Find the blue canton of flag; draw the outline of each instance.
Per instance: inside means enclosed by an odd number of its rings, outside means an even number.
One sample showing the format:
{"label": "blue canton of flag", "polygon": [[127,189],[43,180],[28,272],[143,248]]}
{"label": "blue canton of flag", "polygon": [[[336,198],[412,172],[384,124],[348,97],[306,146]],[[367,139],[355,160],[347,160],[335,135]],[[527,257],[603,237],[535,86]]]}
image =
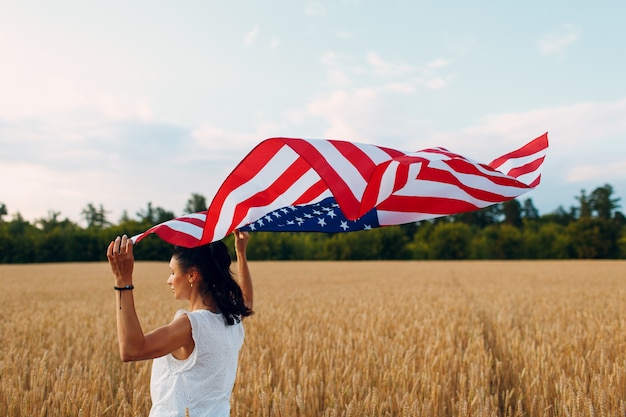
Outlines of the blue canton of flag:
{"label": "blue canton of flag", "polygon": [[330,233],[367,230],[379,227],[376,209],[371,210],[357,220],[349,220],[344,216],[334,198],[329,197],[316,204],[297,206],[288,206],[269,213],[254,222],[240,228],[241,231],[306,232],[323,232]]}

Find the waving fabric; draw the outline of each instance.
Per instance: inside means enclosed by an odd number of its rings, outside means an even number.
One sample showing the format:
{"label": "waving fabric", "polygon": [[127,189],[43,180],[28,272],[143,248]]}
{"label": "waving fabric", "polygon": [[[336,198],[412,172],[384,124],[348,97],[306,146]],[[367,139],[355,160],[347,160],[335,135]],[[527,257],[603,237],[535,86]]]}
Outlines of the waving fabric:
{"label": "waving fabric", "polygon": [[206,211],[183,216],[157,225],[132,239],[136,243],[152,232],[171,244],[193,247],[221,239],[234,230],[345,232],[408,223],[475,210],[516,198],[540,184],[542,166],[548,147],[547,132],[514,151],[497,158],[489,164],[482,164],[439,147],[413,152],[404,152],[385,147],[337,140],[285,138],[272,138],[261,142],[240,162],[223,183]]}

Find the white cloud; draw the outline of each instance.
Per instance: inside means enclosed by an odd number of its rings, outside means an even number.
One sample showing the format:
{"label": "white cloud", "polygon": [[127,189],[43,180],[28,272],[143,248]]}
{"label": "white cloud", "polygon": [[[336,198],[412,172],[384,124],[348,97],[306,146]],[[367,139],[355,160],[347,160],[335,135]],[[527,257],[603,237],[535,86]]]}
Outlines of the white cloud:
{"label": "white cloud", "polygon": [[589,181],[604,182],[608,181],[607,177],[607,173],[611,173],[611,177],[626,178],[626,161],[621,161],[607,164],[603,163],[596,165],[581,165],[575,166],[567,172],[566,181],[572,183],[576,183]]}
{"label": "white cloud", "polygon": [[378,75],[387,76],[395,76],[412,71],[413,67],[409,65],[405,64],[401,64],[393,63],[386,61],[380,57],[377,53],[373,52],[369,52],[366,57],[367,62],[371,66],[374,73]]}
{"label": "white cloud", "polygon": [[323,65],[330,66],[337,66],[338,64],[338,57],[336,53],[332,51],[327,51],[321,56],[320,61]]}
{"label": "white cloud", "polygon": [[448,85],[448,83],[444,78],[438,77],[431,77],[433,78],[428,78],[424,80],[423,80],[422,84],[428,88],[432,90],[440,90],[444,88]]}
{"label": "white cloud", "polygon": [[344,40],[351,39],[353,39],[355,36],[353,32],[345,30],[341,30],[336,32],[337,37]]}
{"label": "white cloud", "polygon": [[277,49],[281,43],[280,39],[279,39],[275,37],[275,38],[272,39],[270,43],[270,49]]}
{"label": "white cloud", "polygon": [[358,125],[352,122],[361,115],[368,113],[367,109],[372,105],[372,97],[373,95],[371,91],[363,91],[352,95],[345,91],[337,90],[319,97],[307,105],[308,116],[319,117],[325,120],[330,125],[324,134],[324,137],[350,140],[355,140],[360,136]]}
{"label": "white cloud", "polygon": [[233,150],[240,150],[249,148],[258,138],[255,134],[236,132],[221,128],[212,124],[207,123],[191,132],[191,136],[195,143],[199,145],[202,149],[214,151]]}
{"label": "white cloud", "polygon": [[46,117],[56,120],[70,113],[79,112],[83,115],[91,113],[114,119],[137,118],[144,120],[150,119],[153,115],[151,105],[147,98],[112,91],[94,81],[75,76],[71,70],[64,68],[71,65],[66,63],[55,69],[55,64],[51,64],[35,56],[31,56],[26,61],[18,62],[12,59],[4,59],[0,73],[0,117],[5,120],[16,120],[20,119]]}
{"label": "white cloud", "polygon": [[305,12],[307,15],[314,16],[322,16],[326,14],[326,11],[324,7],[321,3],[314,1],[310,1],[306,4],[305,8]]}
{"label": "white cloud", "polygon": [[333,87],[345,87],[351,84],[352,82],[351,78],[343,71],[339,69],[331,69],[327,71],[327,78],[326,85]]}
{"label": "white cloud", "polygon": [[622,117],[626,112],[626,98],[617,101],[600,103],[588,102],[516,113],[509,113],[488,116],[483,119],[483,130],[487,129],[494,133],[509,136],[514,132],[527,131],[533,126],[545,126],[540,129],[560,131],[560,137],[554,139],[570,146],[587,146],[602,138],[613,137],[626,134],[626,120]]}
{"label": "white cloud", "polygon": [[373,143],[371,142],[383,139],[387,141],[386,145],[393,145],[388,141],[396,141],[406,135],[413,137],[420,130],[419,121],[414,118],[406,118],[403,112],[398,110],[395,98],[400,94],[404,95],[406,86],[402,87],[396,84],[391,84],[386,86],[373,88],[371,87],[332,91],[316,96],[306,105],[306,120],[321,120],[327,127],[320,133],[322,137]]}
{"label": "white cloud", "polygon": [[450,61],[442,58],[439,58],[434,60],[427,63],[426,67],[432,69],[437,69],[447,67],[450,63]]}
{"label": "white cloud", "polygon": [[282,121],[278,122],[265,121],[256,126],[254,138],[250,138],[247,149],[245,150],[250,150],[261,140],[273,137],[278,137],[285,136],[288,131],[288,127],[287,123]]}
{"label": "white cloud", "polygon": [[[256,24],[250,31],[245,34],[242,42],[245,47],[251,47],[258,43],[256,42],[261,42],[260,38],[260,27]],[[266,45],[270,50],[274,50],[278,48],[281,44],[281,40],[277,36],[273,36]],[[266,41],[263,41],[264,45]]]}
{"label": "white cloud", "polygon": [[385,61],[377,54],[373,52],[367,54],[366,59],[368,63],[373,69],[374,73],[381,75],[386,75],[390,73],[392,68],[391,64]]}
{"label": "white cloud", "polygon": [[439,74],[441,70],[448,66],[450,61],[440,58],[432,61],[420,68],[403,62],[393,62],[383,59],[378,53],[370,52],[365,55],[365,65],[354,64],[349,56],[338,54],[332,51],[327,51],[320,59],[321,64],[326,67],[327,77],[325,85],[332,87],[344,87],[356,85],[358,79],[364,88],[368,85],[376,85],[382,81],[386,83],[379,88],[406,94],[416,93],[419,86],[432,90],[441,90],[449,85],[451,77]]}
{"label": "white cloud", "polygon": [[[548,131],[551,147],[549,159],[561,154],[578,155],[581,159],[590,152],[604,152],[604,147],[615,150],[618,143],[617,138],[626,136],[626,120],[619,115],[626,114],[626,98],[614,102],[596,103],[581,103],[514,113],[491,114],[480,119],[472,126],[456,131],[437,134],[433,139],[444,146],[453,146],[455,151],[499,155],[522,141],[531,139]],[[618,157],[626,158],[626,140],[621,147],[625,152]],[[614,157],[617,155],[613,154],[606,157]]]}
{"label": "white cloud", "polygon": [[0,97],[0,116],[6,120],[13,120],[42,117],[57,120],[70,114],[80,112],[83,117],[87,114],[97,114],[107,118],[120,120],[130,118],[144,120],[149,120],[154,116],[149,100],[144,97],[134,97],[116,94],[105,90],[100,87],[83,83],[71,78],[40,74],[31,78],[26,82],[20,80],[21,76],[8,79],[0,79],[0,90],[4,92]]}
{"label": "white cloud", "polygon": [[384,86],[383,90],[404,94],[411,94],[415,93],[416,89],[415,84],[408,82],[403,83],[401,82],[393,82],[395,83],[390,83]]}
{"label": "white cloud", "polygon": [[332,51],[327,51],[320,57],[320,63],[326,68],[327,78],[324,84],[332,88],[345,87],[352,83],[352,79],[348,73],[349,69],[348,58],[344,56],[340,56],[336,53]]}
{"label": "white cloud", "polygon": [[259,32],[259,26],[255,25],[249,32],[244,35],[243,41],[243,45],[248,47],[254,45],[255,42]]}
{"label": "white cloud", "polygon": [[430,142],[485,163],[497,157],[513,150],[547,131],[550,145],[544,165],[541,185],[528,195],[541,205],[541,210],[545,212],[556,209],[560,205],[568,205],[566,198],[578,195],[580,189],[591,189],[605,183],[611,183],[618,193],[626,192],[626,140],[626,120],[622,117],[626,112],[626,98],[614,102],[592,103],[582,103],[515,113],[494,114],[480,119],[472,126],[459,130],[431,135]]}
{"label": "white cloud", "polygon": [[581,33],[581,29],[575,25],[567,24],[568,25],[563,25],[555,31],[546,35],[537,42],[537,46],[541,55],[546,56],[561,56],[565,53],[567,48],[569,47],[579,39]]}
{"label": "white cloud", "polygon": [[307,106],[305,116],[298,112],[299,118],[293,123],[306,123],[306,119],[315,118],[323,120],[328,126],[324,133],[326,137],[363,141],[392,140],[397,148],[414,150],[423,147],[441,146],[486,163],[496,157],[513,150],[547,131],[550,143],[546,166],[553,180],[574,181],[589,181],[607,177],[607,171],[626,182],[626,140],[626,120],[622,117],[626,112],[626,98],[614,102],[594,103],[582,103],[515,113],[494,114],[483,117],[467,128],[445,132],[435,132],[420,121],[406,117],[395,103],[400,94],[412,94],[411,84],[392,83],[381,87],[346,90],[337,90],[316,96]]}

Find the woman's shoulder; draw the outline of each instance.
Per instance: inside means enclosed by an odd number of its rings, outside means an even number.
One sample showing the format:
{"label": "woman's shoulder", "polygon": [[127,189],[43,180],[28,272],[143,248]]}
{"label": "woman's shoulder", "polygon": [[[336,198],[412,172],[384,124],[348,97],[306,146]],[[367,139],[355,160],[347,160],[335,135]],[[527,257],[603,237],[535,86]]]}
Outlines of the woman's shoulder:
{"label": "woman's shoulder", "polygon": [[176,319],[183,315],[189,315],[191,312],[185,309],[180,309],[176,311],[174,315],[174,319]]}
{"label": "woman's shoulder", "polygon": [[198,310],[189,311],[187,310],[180,310],[177,312],[178,316],[182,315],[186,315],[192,324],[197,323],[211,323],[216,322],[223,323],[223,313],[216,313],[209,310],[203,309]]}

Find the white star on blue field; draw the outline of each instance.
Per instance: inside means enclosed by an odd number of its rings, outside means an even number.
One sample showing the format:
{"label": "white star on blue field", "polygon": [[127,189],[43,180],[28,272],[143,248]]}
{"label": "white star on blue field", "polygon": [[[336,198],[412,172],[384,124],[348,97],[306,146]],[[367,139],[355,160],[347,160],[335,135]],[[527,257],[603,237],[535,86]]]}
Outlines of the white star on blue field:
{"label": "white star on blue field", "polygon": [[250,231],[327,232],[327,233],[368,230],[379,226],[375,208],[356,220],[349,220],[345,218],[334,198],[330,197],[318,203],[306,206],[288,206],[273,212],[240,229]]}

